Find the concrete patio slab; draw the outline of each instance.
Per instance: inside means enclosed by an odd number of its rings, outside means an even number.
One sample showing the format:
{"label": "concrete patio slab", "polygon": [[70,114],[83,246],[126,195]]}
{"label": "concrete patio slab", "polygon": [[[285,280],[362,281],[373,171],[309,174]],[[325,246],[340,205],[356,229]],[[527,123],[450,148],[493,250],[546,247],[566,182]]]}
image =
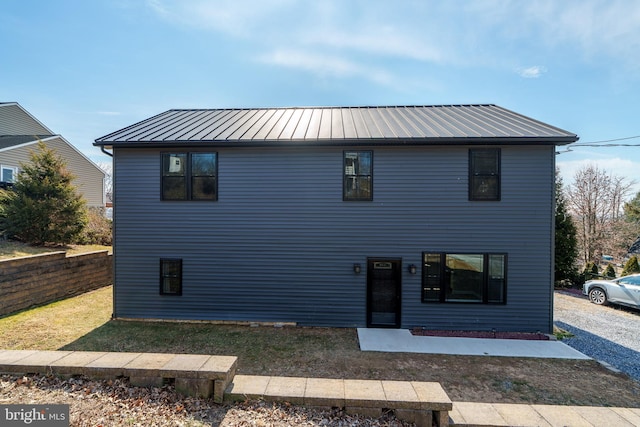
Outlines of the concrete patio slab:
{"label": "concrete patio slab", "polygon": [[591,358],[558,341],[547,341],[500,339],[461,338],[447,337],[414,336],[408,329],[390,329],[358,328],[357,330],[361,351],[399,352],[433,354],[518,357],[574,359],[587,360]]}

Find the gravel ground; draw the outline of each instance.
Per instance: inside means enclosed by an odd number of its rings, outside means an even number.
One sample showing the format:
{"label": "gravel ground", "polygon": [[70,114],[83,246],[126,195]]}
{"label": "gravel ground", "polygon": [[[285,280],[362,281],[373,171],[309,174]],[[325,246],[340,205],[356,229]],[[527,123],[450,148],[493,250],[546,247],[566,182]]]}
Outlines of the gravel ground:
{"label": "gravel ground", "polygon": [[563,340],[566,344],[599,361],[604,362],[627,374],[636,380],[640,381],[640,310],[634,310],[612,305],[600,306],[591,303],[583,296],[561,292],[555,292],[555,300],[554,319],[557,326],[572,333],[576,336]]}
{"label": "gravel ground", "polygon": [[70,426],[110,427],[114,426],[145,427],[149,426],[194,427],[210,426],[233,427],[283,427],[306,426],[341,427],[356,426],[385,427],[399,427],[411,425],[399,421],[391,414],[385,414],[378,419],[346,414],[339,410],[315,410],[283,404],[260,402],[249,402],[232,405],[217,405],[212,400],[184,397],[177,394],[171,385],[160,388],[143,388],[131,386],[128,381],[121,379],[113,381],[94,381],[80,377],[66,380],[51,376],[34,375],[22,376],[0,375],[0,404],[70,404]]}

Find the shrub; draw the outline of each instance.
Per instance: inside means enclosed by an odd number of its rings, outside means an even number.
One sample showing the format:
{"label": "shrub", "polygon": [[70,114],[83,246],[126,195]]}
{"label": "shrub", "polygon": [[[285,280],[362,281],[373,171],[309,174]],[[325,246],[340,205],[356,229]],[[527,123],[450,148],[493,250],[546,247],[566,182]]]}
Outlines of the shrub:
{"label": "shrub", "polygon": [[616,274],[615,269],[611,263],[609,263],[603,273],[603,275],[607,278],[615,278],[616,276]]}
{"label": "shrub", "polygon": [[66,244],[76,241],[87,221],[85,202],[72,184],[73,176],[66,168],[64,160],[40,141],[36,152],[30,152],[30,163],[21,164],[22,168],[18,175],[12,191],[0,190],[0,229],[8,236],[34,245],[55,244]]}
{"label": "shrub", "polygon": [[597,265],[593,262],[588,262],[585,267],[581,275],[581,282],[583,282],[594,279],[599,277],[599,270]]}
{"label": "shrub", "polygon": [[640,273],[640,267],[637,256],[632,256],[625,264],[621,275],[624,276],[636,273]]}
{"label": "shrub", "polygon": [[105,217],[105,208],[100,208],[92,207],[87,209],[88,222],[83,231],[78,241],[81,244],[91,244],[108,246],[112,244],[112,221]]}

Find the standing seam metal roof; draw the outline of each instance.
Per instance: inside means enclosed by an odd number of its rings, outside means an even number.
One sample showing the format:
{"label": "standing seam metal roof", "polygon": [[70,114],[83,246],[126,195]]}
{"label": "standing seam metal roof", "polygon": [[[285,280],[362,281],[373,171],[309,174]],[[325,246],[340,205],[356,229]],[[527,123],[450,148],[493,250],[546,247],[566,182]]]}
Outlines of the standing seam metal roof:
{"label": "standing seam metal roof", "polygon": [[183,144],[196,143],[240,143],[244,145],[276,145],[296,143],[325,144],[342,144],[353,143],[393,145],[399,144],[478,143],[542,143],[560,145],[574,142],[579,138],[574,134],[491,104],[481,105],[401,106],[362,107],[307,107],[240,109],[200,109],[170,110],[95,140],[95,145],[112,146],[131,146]]}

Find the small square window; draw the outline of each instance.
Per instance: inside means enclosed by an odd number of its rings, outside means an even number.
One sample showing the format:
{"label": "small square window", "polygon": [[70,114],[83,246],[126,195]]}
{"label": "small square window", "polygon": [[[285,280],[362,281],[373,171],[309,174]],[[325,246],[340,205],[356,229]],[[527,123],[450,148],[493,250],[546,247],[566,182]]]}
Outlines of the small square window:
{"label": "small square window", "polygon": [[17,173],[17,168],[5,166],[1,166],[1,172],[0,181],[8,183],[14,183]]}
{"label": "small square window", "polygon": [[182,259],[160,259],[160,295],[182,295]]}
{"label": "small square window", "polygon": [[499,201],[501,197],[500,190],[500,166],[501,154],[500,149],[469,149],[469,200],[476,201]]}

